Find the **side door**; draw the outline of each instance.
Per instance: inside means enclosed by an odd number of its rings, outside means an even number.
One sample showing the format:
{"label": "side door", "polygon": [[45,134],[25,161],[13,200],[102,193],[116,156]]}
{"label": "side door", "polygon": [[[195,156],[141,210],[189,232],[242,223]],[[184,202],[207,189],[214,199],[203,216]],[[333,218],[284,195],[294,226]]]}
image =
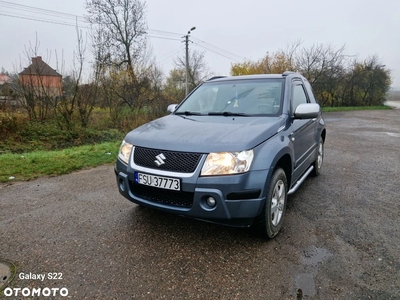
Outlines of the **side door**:
{"label": "side door", "polygon": [[314,160],[313,154],[315,149],[315,125],[316,119],[294,119],[294,113],[298,105],[305,103],[310,103],[310,99],[306,91],[303,81],[299,79],[295,79],[292,81],[291,98],[291,111],[292,121],[290,135],[289,137],[293,145],[294,151],[294,159],[295,163],[294,167],[293,180],[292,182],[296,182],[298,178],[302,175]]}

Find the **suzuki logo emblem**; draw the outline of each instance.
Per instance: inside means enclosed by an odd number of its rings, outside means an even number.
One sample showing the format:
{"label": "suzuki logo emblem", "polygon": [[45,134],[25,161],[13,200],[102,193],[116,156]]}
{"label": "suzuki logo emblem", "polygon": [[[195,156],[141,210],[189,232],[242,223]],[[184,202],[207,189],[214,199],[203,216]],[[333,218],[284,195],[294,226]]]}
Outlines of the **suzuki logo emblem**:
{"label": "suzuki logo emblem", "polygon": [[156,156],[156,160],[154,161],[157,166],[161,166],[161,165],[165,164],[165,161],[164,161],[166,158],[162,152],[161,154],[160,154]]}

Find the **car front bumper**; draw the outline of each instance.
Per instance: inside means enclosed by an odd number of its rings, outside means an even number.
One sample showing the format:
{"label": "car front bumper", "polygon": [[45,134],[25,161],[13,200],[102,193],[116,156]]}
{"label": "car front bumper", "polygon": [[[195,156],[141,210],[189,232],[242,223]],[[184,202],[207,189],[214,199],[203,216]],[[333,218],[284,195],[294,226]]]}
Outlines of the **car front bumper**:
{"label": "car front bumper", "polygon": [[[235,226],[248,226],[252,224],[254,217],[258,216],[262,211],[265,201],[264,192],[265,184],[268,174],[268,170],[250,171],[246,173],[234,175],[201,177],[199,175],[199,170],[189,176],[182,177],[178,177],[181,181],[181,191],[178,192],[140,185],[136,183],[134,174],[137,170],[127,166],[118,160],[115,169],[116,178],[120,193],[126,198],[134,203],[172,213],[192,218]],[[206,202],[209,197],[215,198],[215,206],[211,206]],[[157,175],[161,175],[155,170],[147,170],[146,174]]]}

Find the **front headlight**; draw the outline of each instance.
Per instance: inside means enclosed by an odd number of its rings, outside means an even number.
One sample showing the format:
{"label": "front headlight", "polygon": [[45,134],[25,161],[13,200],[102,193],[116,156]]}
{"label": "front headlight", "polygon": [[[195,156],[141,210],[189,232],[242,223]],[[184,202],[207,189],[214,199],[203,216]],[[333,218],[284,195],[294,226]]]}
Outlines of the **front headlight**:
{"label": "front headlight", "polygon": [[132,150],[133,145],[128,143],[124,140],[123,141],[120,147],[118,157],[120,160],[126,164],[128,164],[130,155]]}
{"label": "front headlight", "polygon": [[237,174],[247,172],[250,168],[254,155],[254,150],[246,150],[248,151],[234,152],[230,152],[210,153],[207,157],[201,172],[201,176],[224,175],[233,174]]}

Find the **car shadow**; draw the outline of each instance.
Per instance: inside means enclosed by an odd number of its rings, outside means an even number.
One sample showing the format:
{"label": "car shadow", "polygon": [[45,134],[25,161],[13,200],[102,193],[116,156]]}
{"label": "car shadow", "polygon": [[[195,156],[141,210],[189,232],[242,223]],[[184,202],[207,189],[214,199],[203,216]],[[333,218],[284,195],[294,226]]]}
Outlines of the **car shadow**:
{"label": "car shadow", "polygon": [[280,236],[284,237],[285,233],[284,225],[277,237],[272,240],[267,239],[254,227],[233,227],[185,217],[168,213],[145,207],[135,205],[129,212],[130,227],[135,234],[144,234],[146,239],[153,239],[162,241],[167,240],[174,240],[179,239],[181,243],[192,243],[193,241],[202,242],[208,244],[218,243],[220,245],[225,243],[227,247],[231,247],[232,243],[247,245],[254,245],[263,244],[269,241],[280,240]]}

